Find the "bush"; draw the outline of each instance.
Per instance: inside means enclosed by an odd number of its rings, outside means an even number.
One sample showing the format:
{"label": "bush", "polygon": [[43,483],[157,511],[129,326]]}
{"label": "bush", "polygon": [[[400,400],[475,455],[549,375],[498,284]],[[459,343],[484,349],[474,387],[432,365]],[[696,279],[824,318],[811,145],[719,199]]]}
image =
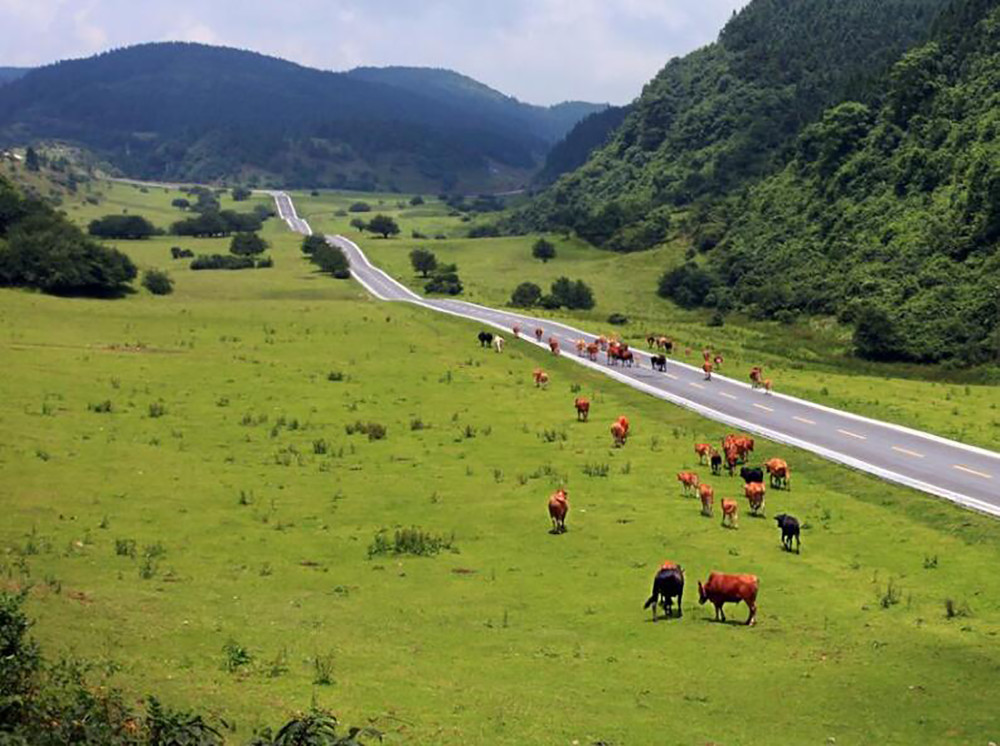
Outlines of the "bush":
{"label": "bush", "polygon": [[629,320],[628,317],[623,314],[619,313],[612,313],[607,319],[607,323],[614,325],[622,326],[627,324]]}
{"label": "bush", "polygon": [[215,255],[199,255],[190,263],[190,269],[195,270],[232,270],[251,269],[255,267],[254,261],[251,257],[213,254]]}
{"label": "bush", "polygon": [[210,237],[227,236],[235,232],[250,233],[261,229],[265,218],[263,214],[258,210],[248,213],[240,213],[230,210],[217,211],[213,209],[204,212],[200,215],[173,223],[169,232],[181,236]]}
{"label": "bush", "polygon": [[234,201],[244,201],[248,199],[252,196],[251,190],[241,186],[233,188],[231,193]]}
{"label": "bush", "polygon": [[422,205],[426,202],[423,197],[419,195],[415,195],[408,203],[412,206],[418,206]]}
{"label": "bush", "polygon": [[177,198],[171,201],[171,205],[176,208],[183,210],[187,210],[191,205],[188,199],[182,198]]}
{"label": "bush", "polygon": [[151,293],[155,295],[167,295],[172,293],[173,289],[173,282],[169,275],[164,271],[156,269],[151,269],[144,272],[142,280],[142,285]]}
{"label": "bush", "polygon": [[372,210],[371,206],[367,203],[359,201],[354,203],[348,208],[349,212],[354,213],[364,213],[369,212]]}
{"label": "bush", "polygon": [[530,308],[536,305],[540,300],[542,296],[541,288],[536,284],[529,282],[523,282],[514,290],[511,296],[511,305],[516,307],[525,308]]}
{"label": "bush", "polygon": [[301,250],[305,255],[312,255],[317,250],[328,244],[322,236],[313,234],[304,237],[301,246]]}
{"label": "bush", "polygon": [[444,550],[453,550],[454,536],[448,537],[432,534],[421,529],[414,527],[396,530],[391,540],[386,530],[381,531],[375,535],[368,549],[369,559],[375,556],[390,554],[396,555],[433,556]]}
{"label": "bush", "polygon": [[93,236],[101,238],[130,239],[145,239],[160,232],[153,225],[150,221],[143,217],[136,215],[109,215],[102,218],[91,221],[88,227],[88,233]]}
{"label": "bush", "polygon": [[357,433],[364,434],[368,436],[369,441],[380,440],[387,438],[387,427],[381,424],[372,422],[364,423],[359,420],[352,424],[345,425],[345,431],[349,436]]}
{"label": "bush", "polygon": [[572,283],[567,277],[560,277],[551,286],[551,297],[558,307],[564,307],[571,309],[589,310],[594,307],[595,303],[592,291],[582,279]]}
{"label": "bush", "polygon": [[892,320],[886,311],[874,306],[865,306],[857,314],[853,341],[856,353],[860,357],[871,360],[882,361],[890,361],[900,358],[900,340]]}
{"label": "bush", "polygon": [[331,245],[324,242],[323,246],[316,249],[311,256],[312,262],[323,272],[331,274],[338,279],[348,279],[350,276],[349,262],[341,247]]}
{"label": "bush", "polygon": [[231,673],[238,671],[241,668],[248,665],[252,662],[252,657],[248,650],[234,640],[230,639],[223,647],[223,652],[225,656],[224,665],[225,670]]}
{"label": "bush", "polygon": [[267,268],[272,268],[274,265],[273,257],[268,256],[257,260],[256,265],[256,269]]}
{"label": "bush", "polygon": [[661,297],[671,299],[683,308],[694,308],[705,304],[706,297],[713,291],[717,283],[713,275],[692,262],[687,263],[665,273],[660,279],[658,293]]}
{"label": "bush", "polygon": [[495,225],[478,225],[471,228],[468,232],[468,237],[473,239],[478,238],[484,238],[499,237],[500,233],[499,228]]}
{"label": "bush", "polygon": [[175,246],[171,248],[171,256],[173,259],[192,258],[194,257],[194,252],[188,249],[183,249],[180,247]]}
{"label": "bush", "polygon": [[353,218],[350,222],[351,227],[355,228],[359,233],[365,233],[368,229],[368,224],[363,219],[359,218]]}
{"label": "bush", "polygon": [[262,253],[267,250],[269,244],[256,233],[237,233],[232,238],[230,245],[230,252],[235,255],[242,256],[254,256]]}
{"label": "bush", "polygon": [[435,271],[430,281],[425,284],[424,288],[426,292],[451,295],[457,295],[463,293],[463,286],[457,273],[457,266],[453,264],[448,265],[440,265]]}

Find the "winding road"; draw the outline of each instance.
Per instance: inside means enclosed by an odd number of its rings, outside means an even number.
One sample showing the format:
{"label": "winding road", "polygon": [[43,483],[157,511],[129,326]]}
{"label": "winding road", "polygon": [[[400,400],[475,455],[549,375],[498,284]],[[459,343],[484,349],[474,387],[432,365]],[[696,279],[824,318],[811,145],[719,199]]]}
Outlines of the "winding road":
{"label": "winding road", "polygon": [[[1000,454],[926,433],[818,405],[791,396],[753,391],[748,384],[716,374],[707,382],[701,369],[670,359],[665,373],[652,371],[648,353],[634,348],[638,361],[634,368],[610,367],[576,355],[575,340],[595,341],[595,335],[557,322],[455,300],[422,298],[372,264],[359,247],[344,236],[325,236],[329,242],[342,248],[350,261],[352,276],[379,300],[407,302],[498,329],[509,339],[515,322],[524,330],[522,341],[549,349],[546,342],[552,336],[560,342],[564,358],[595,370],[639,390],[701,414],[710,419],[810,452],[890,481],[933,494],[978,511],[1000,517]],[[284,192],[272,192],[280,216],[294,232],[312,235],[310,225],[297,215],[292,199]],[[537,343],[532,332],[537,328],[543,329],[543,343]]]}

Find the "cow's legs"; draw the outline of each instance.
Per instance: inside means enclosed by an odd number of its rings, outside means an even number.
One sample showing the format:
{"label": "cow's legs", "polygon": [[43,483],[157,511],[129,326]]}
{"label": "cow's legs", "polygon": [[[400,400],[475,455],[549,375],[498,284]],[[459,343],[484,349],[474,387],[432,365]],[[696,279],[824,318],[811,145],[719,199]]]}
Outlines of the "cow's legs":
{"label": "cow's legs", "polygon": [[751,626],[754,624],[756,615],[756,605],[754,601],[747,600],[747,604],[750,612],[746,623],[747,626]]}

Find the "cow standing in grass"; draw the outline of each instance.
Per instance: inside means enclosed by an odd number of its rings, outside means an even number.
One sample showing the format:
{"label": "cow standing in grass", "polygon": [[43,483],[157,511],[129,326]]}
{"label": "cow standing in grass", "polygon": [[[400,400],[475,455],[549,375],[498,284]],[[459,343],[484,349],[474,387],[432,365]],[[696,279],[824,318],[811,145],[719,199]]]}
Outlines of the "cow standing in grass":
{"label": "cow standing in grass", "polygon": [[662,605],[665,617],[673,617],[673,598],[677,598],[678,619],[683,616],[682,605],[684,582],[684,569],[675,563],[667,561],[662,564],[654,578],[651,595],[645,604],[644,608],[652,607],[653,621],[657,621],[657,606]]}
{"label": "cow standing in grass", "polygon": [[536,368],[533,372],[533,377],[536,387],[545,388],[547,387],[549,380],[549,375],[539,368]]}
{"label": "cow standing in grass", "polygon": [[698,475],[696,473],[688,471],[682,471],[677,474],[677,480],[681,483],[684,495],[688,495],[690,491],[697,488],[700,482]]}
{"label": "cow standing in grass", "polygon": [[752,514],[757,515],[762,515],[765,507],[765,495],[766,489],[763,483],[754,482],[745,485],[744,489]]}
{"label": "cow standing in grass", "polygon": [[706,459],[711,455],[712,447],[707,443],[696,443],[694,446],[694,450],[699,459],[699,463],[703,465],[706,463]]}
{"label": "cow standing in grass", "polygon": [[770,477],[771,486],[778,489],[783,488],[790,490],[790,470],[787,464],[784,460],[777,458],[772,458],[765,462],[764,466]]}
{"label": "cow standing in grass", "polygon": [[749,626],[755,623],[757,610],[756,601],[759,589],[759,582],[756,575],[732,575],[712,572],[705,583],[699,582],[699,603],[703,605],[708,601],[712,602],[715,608],[717,621],[726,621],[723,607],[725,603],[746,603],[749,609],[749,615],[745,625]]}
{"label": "cow standing in grass", "polygon": [[738,502],[734,499],[725,499],[721,499],[722,519],[721,526],[734,529],[738,529]]}
{"label": "cow standing in grass", "polygon": [[800,553],[800,526],[799,522],[795,517],[785,514],[779,514],[775,519],[777,524],[782,532],[782,544],[785,550],[790,552],[792,549],[792,540],[794,539],[796,546],[796,554]]}
{"label": "cow standing in grass", "polygon": [[478,339],[480,343],[481,347],[490,347],[494,339],[494,335],[488,332],[482,331],[478,333]]}
{"label": "cow standing in grass", "polygon": [[702,514],[706,516],[710,516],[713,514],[714,490],[710,485],[703,483],[698,485],[698,491],[702,506]]}
{"label": "cow standing in grass", "polygon": [[586,422],[589,418],[590,402],[586,397],[577,397],[574,402],[578,417],[578,421]]}
{"label": "cow standing in grass", "polygon": [[494,350],[498,353],[502,353],[505,345],[505,341],[503,337],[496,335],[493,340],[493,344]]}
{"label": "cow standing in grass", "polygon": [[551,533],[555,534],[564,533],[566,530],[565,520],[568,512],[568,495],[564,489],[560,488],[557,492],[550,496],[548,503],[548,510],[553,526]]}
{"label": "cow standing in grass", "polygon": [[712,473],[717,476],[721,474],[721,469],[723,461],[722,457],[717,450],[713,449],[710,459]]}

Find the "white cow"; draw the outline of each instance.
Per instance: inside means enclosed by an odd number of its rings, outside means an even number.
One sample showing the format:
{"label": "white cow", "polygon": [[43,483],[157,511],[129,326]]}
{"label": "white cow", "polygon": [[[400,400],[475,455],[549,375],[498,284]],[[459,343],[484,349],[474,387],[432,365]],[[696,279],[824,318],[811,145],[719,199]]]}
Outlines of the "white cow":
{"label": "white cow", "polygon": [[495,335],[493,340],[493,344],[494,348],[497,353],[502,353],[504,348],[505,342],[504,338],[498,335]]}

